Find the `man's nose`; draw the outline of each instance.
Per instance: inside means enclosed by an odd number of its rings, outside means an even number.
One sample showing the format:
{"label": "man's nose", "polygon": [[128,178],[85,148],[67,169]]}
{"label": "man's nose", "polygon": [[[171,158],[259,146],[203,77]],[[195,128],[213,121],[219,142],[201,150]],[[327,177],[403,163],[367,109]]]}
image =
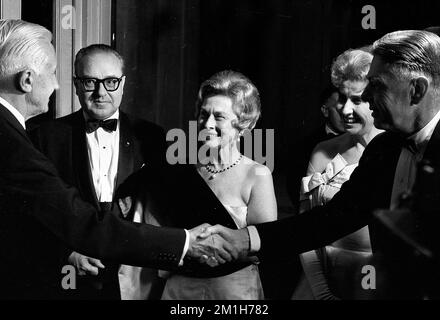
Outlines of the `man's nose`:
{"label": "man's nose", "polygon": [[347,99],[344,105],[343,106],[341,112],[343,116],[348,115],[353,113],[353,109],[354,105],[351,99]]}
{"label": "man's nose", "polygon": [[205,128],[207,129],[211,129],[215,127],[215,119],[213,114],[211,114],[205,121]]}
{"label": "man's nose", "polygon": [[58,90],[59,88],[59,83],[56,77],[54,80],[54,90]]}
{"label": "man's nose", "polygon": [[104,83],[100,82],[96,85],[95,89],[95,93],[100,96],[103,96],[107,94],[107,91],[105,87],[104,88]]}

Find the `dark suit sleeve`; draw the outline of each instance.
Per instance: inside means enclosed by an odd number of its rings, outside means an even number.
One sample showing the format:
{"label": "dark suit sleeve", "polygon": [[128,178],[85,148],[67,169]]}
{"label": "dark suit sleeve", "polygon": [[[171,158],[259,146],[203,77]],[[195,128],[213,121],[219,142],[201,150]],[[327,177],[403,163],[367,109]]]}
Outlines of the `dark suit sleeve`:
{"label": "dark suit sleeve", "polygon": [[374,190],[381,187],[381,171],[377,171],[378,163],[375,163],[378,157],[376,155],[381,153],[376,143],[370,143],[360,161],[358,166],[351,176],[350,180],[343,184],[341,189],[327,205],[318,207],[299,215],[264,224],[256,225],[261,241],[261,247],[258,255],[262,261],[270,259],[279,260],[290,260],[297,254],[324,246],[357,230],[370,223],[372,216],[372,211],[377,208],[378,203],[375,198],[377,194]]}
{"label": "dark suit sleeve", "polygon": [[8,156],[1,156],[0,165],[0,208],[4,211],[35,220],[49,230],[60,240],[73,249],[83,254],[133,265],[169,269],[177,267],[182,253],[185,240],[185,232],[179,229],[161,228],[143,224],[137,224],[124,221],[110,214],[100,220],[96,211],[92,206],[81,199],[76,189],[65,184],[59,177],[55,168],[45,156],[35,149],[29,140],[15,130],[9,130],[1,128],[0,150]]}
{"label": "dark suit sleeve", "polygon": [[166,162],[166,148],[167,150],[166,137],[165,132],[163,128],[151,122],[143,120],[136,121],[138,122],[133,121],[134,124],[133,127],[135,134],[141,142],[141,152],[143,157],[146,161],[147,165],[154,166],[163,166]]}

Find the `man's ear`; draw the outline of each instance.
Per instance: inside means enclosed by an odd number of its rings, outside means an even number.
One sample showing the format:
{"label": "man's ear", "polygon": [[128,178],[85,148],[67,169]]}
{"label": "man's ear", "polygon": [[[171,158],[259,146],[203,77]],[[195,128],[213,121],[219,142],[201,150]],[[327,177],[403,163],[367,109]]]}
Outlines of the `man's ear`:
{"label": "man's ear", "polygon": [[73,82],[75,89],[75,93],[78,97],[79,86],[78,88],[79,84],[78,83],[79,81],[74,78],[73,81]]}
{"label": "man's ear", "polygon": [[126,76],[124,75],[122,78],[120,85],[121,88],[120,88],[122,91],[122,93],[125,85]]}
{"label": "man's ear", "polygon": [[32,92],[33,86],[35,79],[35,74],[32,70],[28,69],[26,70],[20,71],[20,72],[16,74],[15,81],[15,86],[17,90],[23,93],[28,93]]}
{"label": "man's ear", "polygon": [[423,99],[427,92],[429,87],[429,80],[425,77],[419,77],[411,80],[410,98],[411,104],[412,105],[419,104],[422,99]]}

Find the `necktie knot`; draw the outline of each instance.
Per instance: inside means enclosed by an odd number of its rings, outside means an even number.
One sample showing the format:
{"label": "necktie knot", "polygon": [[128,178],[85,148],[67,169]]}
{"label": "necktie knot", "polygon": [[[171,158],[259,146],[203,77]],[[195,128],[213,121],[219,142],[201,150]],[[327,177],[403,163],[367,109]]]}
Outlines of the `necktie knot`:
{"label": "necktie knot", "polygon": [[96,131],[99,127],[101,127],[105,130],[109,132],[115,131],[117,127],[117,119],[110,119],[106,120],[91,120],[87,121],[86,126],[86,131],[89,133]]}

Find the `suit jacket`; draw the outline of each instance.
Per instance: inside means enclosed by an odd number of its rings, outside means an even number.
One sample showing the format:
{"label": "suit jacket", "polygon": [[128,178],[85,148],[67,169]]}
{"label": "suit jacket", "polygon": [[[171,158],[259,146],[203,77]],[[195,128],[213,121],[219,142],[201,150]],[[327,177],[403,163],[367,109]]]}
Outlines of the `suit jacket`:
{"label": "suit jacket", "polygon": [[[369,225],[371,243],[375,255],[384,259],[384,271],[390,278],[394,277],[393,281],[389,283],[390,291],[384,293],[384,297],[419,297],[418,279],[412,286],[407,282],[412,280],[412,271],[407,269],[410,248],[406,247],[386,228],[374,218],[373,212],[377,209],[389,209],[396,167],[404,140],[395,134],[387,132],[377,136],[366,148],[359,162],[359,166],[352,174],[350,180],[343,184],[340,192],[325,206],[315,208],[305,214],[257,226],[258,231],[261,238],[261,249],[258,256],[263,260],[268,259],[278,259],[323,246],[357,230],[365,225]],[[430,193],[430,205],[438,213],[438,209],[440,178],[438,172],[440,168],[440,124],[438,124],[424,154],[424,160],[429,161],[438,174],[428,181],[421,176],[416,179],[417,189]],[[414,224],[412,230],[422,238],[430,239],[433,244],[432,236],[439,240],[432,229],[429,236],[423,235],[426,229],[417,230],[421,224]],[[418,213],[411,212],[407,219],[416,220],[413,215]],[[285,251],[287,246],[289,250],[287,255]],[[431,214],[431,225],[434,220]],[[438,223],[435,228],[438,234]],[[404,290],[405,286],[412,290]]]}
{"label": "suit jacket", "polygon": [[[31,138],[37,148],[47,156],[55,165],[62,179],[78,189],[82,198],[93,204],[95,208],[100,209],[93,182],[87,148],[87,143],[85,131],[85,123],[82,111],[80,110],[70,115],[42,124],[30,133]],[[118,168],[115,191],[129,175],[138,170],[144,165],[155,166],[164,163],[166,149],[165,138],[162,128],[148,121],[133,118],[120,110],[120,134]]]}
{"label": "suit jacket", "polygon": [[[44,123],[30,133],[31,138],[38,149],[46,155],[55,165],[62,179],[78,189],[82,198],[93,204],[97,210],[101,210],[95,191],[87,148],[86,130],[83,112],[80,110],[70,115]],[[151,122],[134,118],[121,111],[120,112],[119,130],[120,134],[118,166],[115,191],[128,176],[139,169],[144,165],[155,166],[162,164],[165,160],[166,145],[163,129]],[[118,274],[119,264],[110,264],[103,261],[106,268],[101,270],[97,276],[85,276],[78,279],[78,289],[74,291],[72,296],[83,299],[120,299],[120,295]],[[122,217],[118,206],[115,202],[111,212],[117,216]]]}
{"label": "suit jacket", "polygon": [[0,185],[0,216],[2,220],[0,224],[0,271],[2,287],[0,296],[4,298],[55,298],[60,292],[60,285],[63,277],[58,254],[67,247],[86,255],[128,264],[167,269],[177,268],[185,242],[185,234],[183,230],[156,227],[136,224],[124,221],[111,214],[106,214],[100,217],[94,207],[82,199],[78,191],[60,178],[57,170],[48,158],[36,149],[17,120],[7,109],[0,105]]}

